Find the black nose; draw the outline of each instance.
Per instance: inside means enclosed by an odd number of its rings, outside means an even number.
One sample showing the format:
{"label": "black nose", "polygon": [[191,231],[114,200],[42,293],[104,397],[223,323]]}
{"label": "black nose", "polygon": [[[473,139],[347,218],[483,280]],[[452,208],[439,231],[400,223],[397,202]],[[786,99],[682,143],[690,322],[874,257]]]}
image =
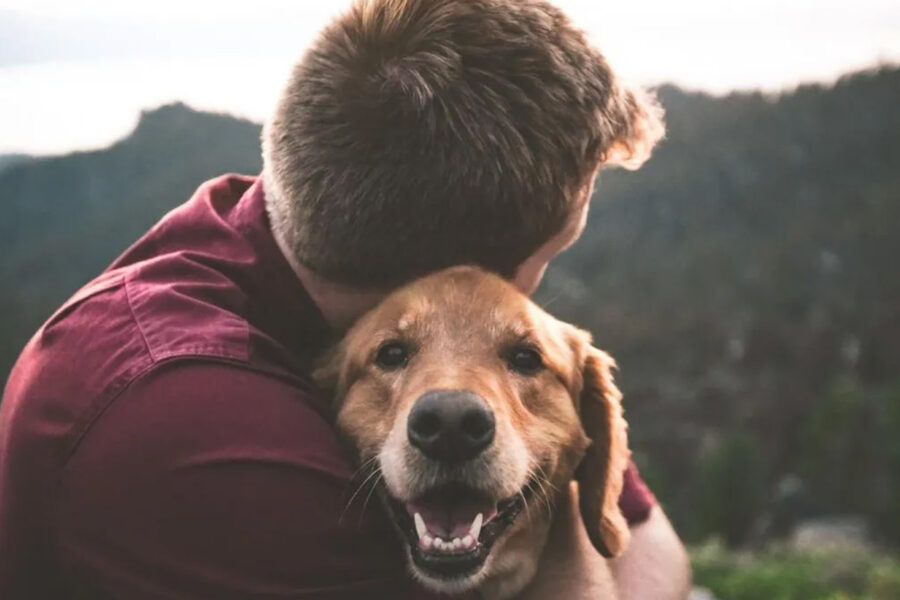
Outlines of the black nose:
{"label": "black nose", "polygon": [[444,462],[453,463],[464,461],[475,457],[492,443],[495,433],[495,423],[493,414],[484,400],[470,391],[464,390],[433,390],[422,395],[415,403],[408,417],[407,430],[410,443],[431,458]]}

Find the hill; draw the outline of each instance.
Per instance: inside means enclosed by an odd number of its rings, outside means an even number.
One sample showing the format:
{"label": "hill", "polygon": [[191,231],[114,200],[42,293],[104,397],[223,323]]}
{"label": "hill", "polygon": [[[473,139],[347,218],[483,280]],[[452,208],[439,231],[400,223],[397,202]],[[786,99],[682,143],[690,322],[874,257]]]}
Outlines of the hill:
{"label": "hill", "polygon": [[0,371],[4,380],[21,347],[41,322],[67,297],[99,272],[170,209],[186,200],[200,182],[228,171],[255,173],[260,171],[259,125],[224,115],[197,112],[179,103],[143,113],[133,133],[107,149],[48,158],[18,159],[0,171],[0,208],[4,216],[0,223],[0,287],[4,292],[0,297]]}
{"label": "hill", "polygon": [[30,158],[27,154],[0,154],[0,170],[2,170],[17,163],[22,162]]}
{"label": "hill", "polygon": [[[669,135],[651,162],[636,174],[614,171],[601,174],[586,236],[552,268],[538,298],[555,313],[594,331],[596,342],[618,357],[637,459],[688,538],[719,532],[735,544],[781,530],[794,512],[851,512],[867,515],[887,538],[900,539],[900,270],[900,69],[885,69],[848,76],[832,87],[806,86],[784,95],[738,94],[718,98],[665,86],[659,92],[668,114]],[[144,114],[132,135],[105,150],[51,158],[19,159],[0,169],[0,287],[0,372],[6,373],[27,337],[54,308],[206,179],[228,171],[259,172],[259,125],[174,104]]]}

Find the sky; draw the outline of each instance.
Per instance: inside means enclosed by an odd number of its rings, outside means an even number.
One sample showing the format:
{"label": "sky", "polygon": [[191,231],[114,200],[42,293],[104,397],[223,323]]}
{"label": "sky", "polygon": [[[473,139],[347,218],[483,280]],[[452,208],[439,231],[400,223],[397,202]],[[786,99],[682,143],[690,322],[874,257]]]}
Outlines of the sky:
{"label": "sky", "polygon": [[[240,3],[181,0],[78,0],[0,0],[0,153],[49,154],[102,147],[129,133],[142,110],[180,99],[197,108],[226,112],[260,121],[266,119],[290,67],[323,24],[347,5],[349,0],[256,0]],[[900,64],[900,3],[896,0],[759,0],[748,2],[721,0],[617,0],[556,0],[604,53],[616,71],[627,80],[647,86],[667,82],[716,94],[755,88],[777,93],[807,82],[832,82],[841,74],[880,64]]]}

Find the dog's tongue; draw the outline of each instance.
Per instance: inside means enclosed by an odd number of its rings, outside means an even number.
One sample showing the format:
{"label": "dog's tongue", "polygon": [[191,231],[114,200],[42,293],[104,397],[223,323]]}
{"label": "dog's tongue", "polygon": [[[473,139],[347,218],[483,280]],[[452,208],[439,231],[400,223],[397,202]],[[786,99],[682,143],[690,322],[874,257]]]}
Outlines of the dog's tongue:
{"label": "dog's tongue", "polygon": [[444,539],[449,539],[465,536],[469,531],[476,516],[481,512],[485,523],[496,515],[496,508],[494,503],[487,499],[471,492],[447,489],[430,493],[418,500],[407,504],[406,509],[412,517],[416,513],[420,514],[429,532]]}

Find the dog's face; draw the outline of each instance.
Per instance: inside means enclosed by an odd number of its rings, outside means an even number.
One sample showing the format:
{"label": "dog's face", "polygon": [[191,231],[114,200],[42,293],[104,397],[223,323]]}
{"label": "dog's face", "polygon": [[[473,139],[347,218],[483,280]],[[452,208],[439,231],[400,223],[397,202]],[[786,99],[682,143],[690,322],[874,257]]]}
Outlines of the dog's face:
{"label": "dog's face", "polygon": [[504,280],[472,267],[456,267],[419,280],[395,292],[357,322],[317,373],[319,381],[334,390],[338,403],[338,428],[357,449],[366,476],[378,470],[379,489],[408,547],[412,572],[428,587],[449,593],[490,586],[501,597],[517,592],[532,577],[548,531],[553,503],[578,470],[582,511],[592,542],[607,556],[619,554],[627,540],[627,528],[617,506],[628,454],[618,392],[611,379],[612,359],[590,346],[588,335],[549,316]]}

